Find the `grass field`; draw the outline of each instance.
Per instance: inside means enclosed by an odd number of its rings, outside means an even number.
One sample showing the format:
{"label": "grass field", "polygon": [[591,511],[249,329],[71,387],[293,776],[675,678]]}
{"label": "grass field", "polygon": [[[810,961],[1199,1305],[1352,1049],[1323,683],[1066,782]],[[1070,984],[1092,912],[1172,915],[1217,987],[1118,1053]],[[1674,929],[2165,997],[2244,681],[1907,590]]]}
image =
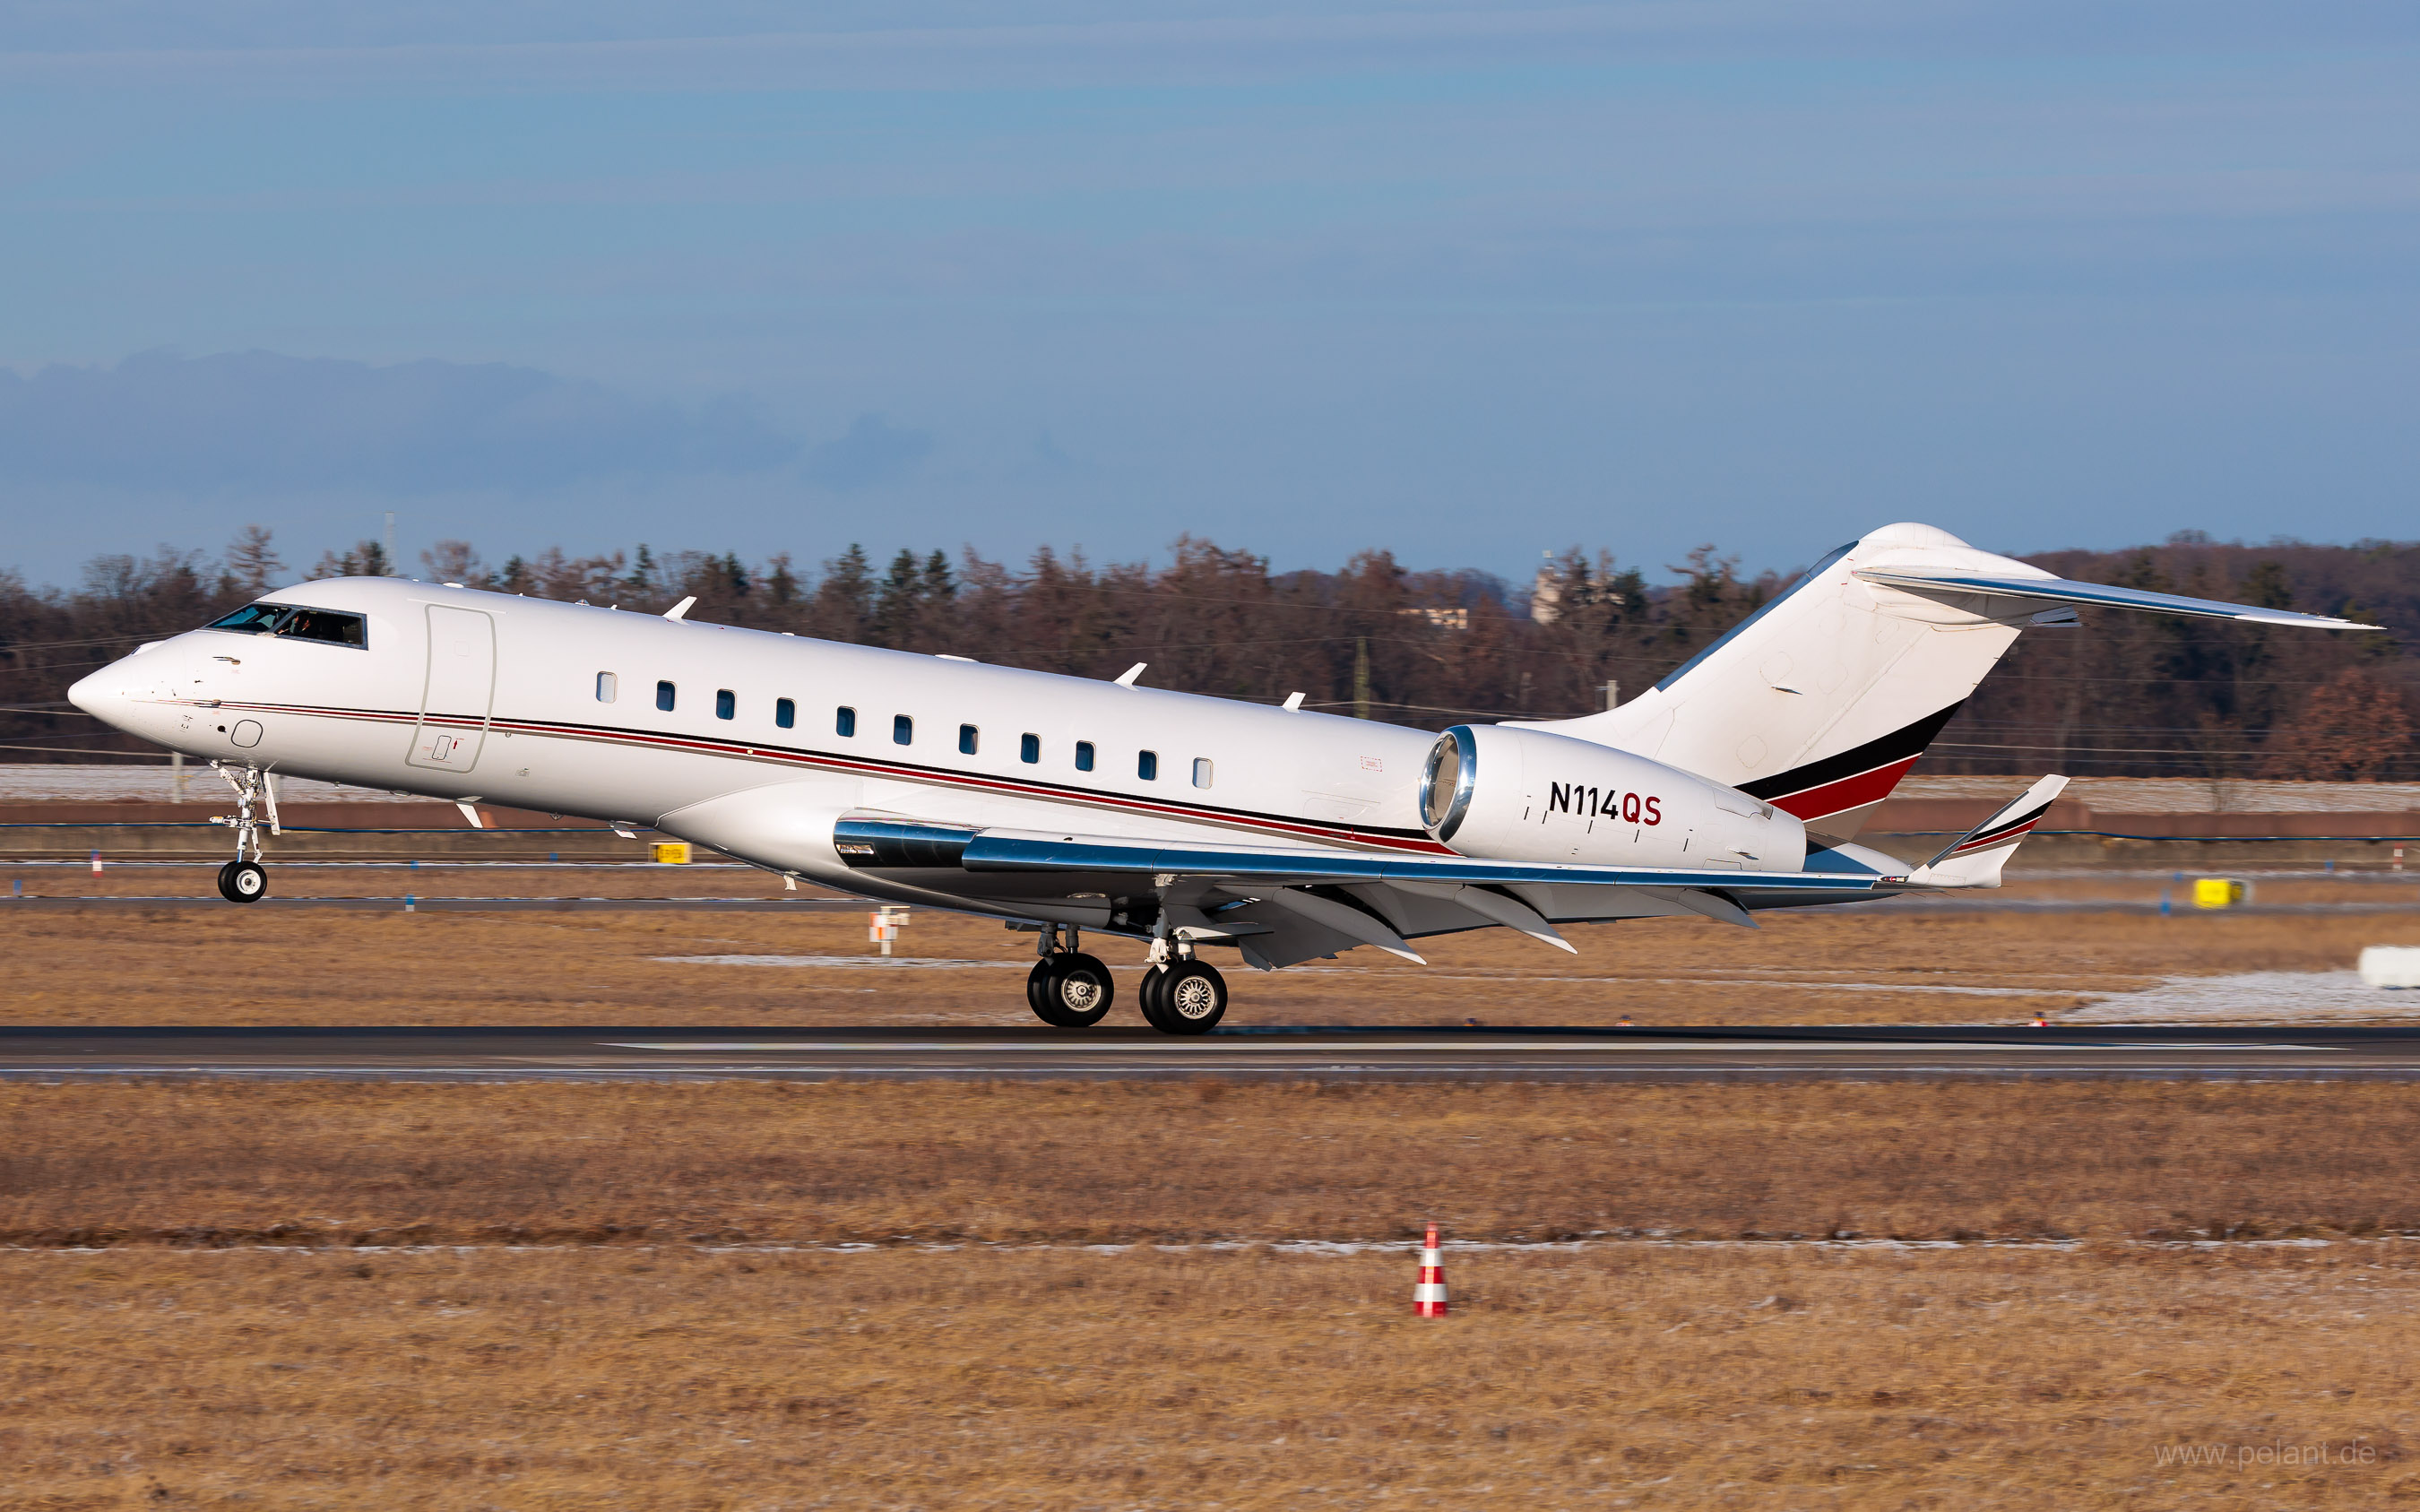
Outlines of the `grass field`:
{"label": "grass field", "polygon": [[[0,995],[0,1022],[23,1024],[525,1024],[652,1025],[1031,1024],[1018,980],[1034,938],[964,917],[920,911],[901,935],[899,960],[881,963],[857,913],[284,913],[225,908],[24,913],[7,921],[13,970]],[[2348,968],[2366,943],[2420,943],[2420,915],[1923,914],[1912,906],[1885,904],[1765,916],[1755,932],[1693,919],[1570,927],[1576,958],[1498,930],[1423,941],[1424,968],[1368,949],[1268,975],[1229,964],[1235,1024],[1614,1024],[2004,1022],[2059,1012],[2174,975]],[[1142,953],[1131,942],[1086,937],[1123,977],[1115,1022],[1137,1022],[1131,997]],[[805,957],[813,964],[776,965],[699,963],[697,956]],[[2420,1016],[2420,1003],[2381,994],[2379,1018]]]}
{"label": "grass field", "polygon": [[[169,1083],[0,1087],[1,1507],[576,1508],[1543,1506],[1934,1507],[2375,1506],[2420,1497],[2413,1367],[2419,1330],[2420,1202],[2420,1105],[2395,1086],[1962,1082],[1894,1086],[1298,1086],[1209,1082],[991,1087],[985,1084],[349,1086]],[[1484,1247],[1450,1253],[1452,1319],[1409,1318],[1410,1237],[1428,1217]]]}
{"label": "grass field", "polygon": [[[9,1507],[808,1508],[1795,1507],[2377,1507],[2420,1496],[2411,1363],[2420,1343],[2420,1257],[2387,1244],[2200,1252],[2101,1246],[2076,1250],[1668,1249],[1455,1256],[1453,1318],[1408,1317],[1408,1256],[998,1250],[778,1255],[663,1251],[300,1253],[263,1249],[0,1255],[12,1319],[0,1350],[0,1454]],[[2183,1450],[2217,1452],[2218,1464],[2164,1464]]]}
{"label": "grass field", "polygon": [[48,1245],[160,1240],[185,1242],[987,1242],[1057,1243],[1407,1238],[1429,1217],[1466,1240],[1540,1241],[1585,1236],[2196,1239],[2420,1232],[2420,1103],[2397,1084],[2004,1083],[1686,1085],[1275,1083],[1203,1081],[430,1085],[240,1083],[0,1084],[0,1242]]}

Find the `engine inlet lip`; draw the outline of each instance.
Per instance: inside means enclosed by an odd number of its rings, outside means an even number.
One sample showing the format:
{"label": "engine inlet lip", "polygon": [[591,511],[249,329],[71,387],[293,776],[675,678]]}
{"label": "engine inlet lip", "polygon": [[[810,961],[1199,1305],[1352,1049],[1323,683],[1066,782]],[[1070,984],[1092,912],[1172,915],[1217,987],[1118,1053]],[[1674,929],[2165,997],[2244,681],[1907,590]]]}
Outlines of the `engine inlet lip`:
{"label": "engine inlet lip", "polygon": [[[1475,790],[1477,749],[1475,733],[1467,726],[1455,726],[1443,733],[1432,748],[1423,766],[1419,794],[1419,811],[1424,826],[1441,843],[1450,842],[1466,815]],[[1452,794],[1442,816],[1434,823],[1430,821],[1439,769],[1450,748],[1457,757]]]}

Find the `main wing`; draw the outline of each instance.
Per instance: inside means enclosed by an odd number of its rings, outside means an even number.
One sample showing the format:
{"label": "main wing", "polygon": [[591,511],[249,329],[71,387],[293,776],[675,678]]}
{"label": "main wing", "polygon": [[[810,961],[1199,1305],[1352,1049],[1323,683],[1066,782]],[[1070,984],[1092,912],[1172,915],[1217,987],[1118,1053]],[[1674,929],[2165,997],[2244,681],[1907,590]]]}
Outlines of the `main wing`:
{"label": "main wing", "polygon": [[1499,924],[1568,950],[1554,923],[1590,919],[1694,915],[1753,925],[1743,898],[1752,903],[1849,901],[1899,879],[1868,868],[1792,872],[1569,865],[1313,848],[1208,846],[1163,841],[965,827],[905,820],[850,816],[835,825],[834,846],[853,869],[925,872],[947,867],[963,874],[958,886],[984,896],[985,879],[999,879],[999,896],[1033,896],[1036,881],[1057,897],[1150,898],[1173,934],[1236,945],[1249,964],[1267,969],[1367,944],[1417,962],[1413,938]]}

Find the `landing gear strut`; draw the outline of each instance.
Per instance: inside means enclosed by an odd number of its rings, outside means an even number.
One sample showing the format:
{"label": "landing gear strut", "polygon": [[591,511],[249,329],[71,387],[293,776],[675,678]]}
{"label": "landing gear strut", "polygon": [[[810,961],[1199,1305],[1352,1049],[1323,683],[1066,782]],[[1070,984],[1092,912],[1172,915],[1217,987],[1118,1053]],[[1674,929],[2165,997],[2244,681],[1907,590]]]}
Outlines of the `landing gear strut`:
{"label": "landing gear strut", "polygon": [[1153,963],[1146,972],[1138,995],[1142,1011],[1151,1026],[1164,1033],[1187,1035],[1207,1033],[1220,1021],[1228,1005],[1229,992],[1221,975],[1212,966],[1193,957],[1190,942],[1161,937],[1152,943]]}
{"label": "landing gear strut", "polygon": [[273,776],[256,767],[235,767],[213,761],[212,767],[234,787],[238,809],[233,816],[212,816],[211,823],[232,827],[236,836],[236,858],[221,868],[217,877],[219,890],[229,902],[249,903],[266,895],[268,887],[259,835],[264,821],[254,813],[256,803],[266,808],[266,825],[271,834],[283,833],[278,819]]}
{"label": "landing gear strut", "polygon": [[1067,927],[1065,947],[1060,945],[1059,926],[1046,924],[1037,950],[1040,957],[1029,977],[1027,987],[1028,1003],[1037,1017],[1053,1027],[1080,1028],[1098,1023],[1108,1012],[1114,997],[1114,984],[1108,969],[1097,958],[1078,951],[1079,933],[1074,926]]}

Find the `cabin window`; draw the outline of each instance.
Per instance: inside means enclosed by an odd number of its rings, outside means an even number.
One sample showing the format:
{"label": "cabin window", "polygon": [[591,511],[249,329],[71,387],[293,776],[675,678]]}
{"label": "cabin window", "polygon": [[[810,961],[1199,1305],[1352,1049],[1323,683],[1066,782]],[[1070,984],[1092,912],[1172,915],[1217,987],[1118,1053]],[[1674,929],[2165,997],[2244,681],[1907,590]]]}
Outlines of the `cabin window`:
{"label": "cabin window", "polygon": [[775,722],[778,728],[788,729],[795,727],[796,721],[796,705],[793,700],[785,698],[776,700],[775,708]]}
{"label": "cabin window", "polygon": [[1143,750],[1139,752],[1138,764],[1138,776],[1142,780],[1156,780],[1157,774],[1157,757],[1155,751]]}
{"label": "cabin window", "polygon": [[1020,760],[1026,764],[1037,764],[1040,759],[1040,738],[1037,734],[1029,733],[1022,735],[1020,741]]}
{"label": "cabin window", "polygon": [[1078,742],[1075,747],[1075,765],[1078,770],[1088,772],[1094,769],[1094,748],[1092,742]]}
{"label": "cabin window", "polygon": [[1207,789],[1213,786],[1214,773],[1214,763],[1208,758],[1196,758],[1192,764],[1192,785],[1200,789]]}
{"label": "cabin window", "polygon": [[609,703],[615,702],[617,695],[617,675],[611,671],[600,671],[596,675],[595,693],[597,702]]}
{"label": "cabin window", "polygon": [[913,736],[913,722],[911,717],[905,715],[894,716],[892,739],[894,743],[903,746],[911,745]]}
{"label": "cabin window", "polygon": [[836,734],[842,737],[853,737],[856,732],[857,715],[853,707],[842,706],[836,709],[835,731]]}
{"label": "cabin window", "polygon": [[659,680],[656,688],[656,706],[661,711],[673,711],[675,706],[675,687],[673,682],[666,680]]}
{"label": "cabin window", "polygon": [[963,754],[972,755],[977,753],[979,745],[979,729],[973,724],[961,724],[958,731],[958,750]]}
{"label": "cabin window", "polygon": [[716,695],[715,711],[717,718],[728,720],[736,717],[736,694],[731,689],[719,689]]}

